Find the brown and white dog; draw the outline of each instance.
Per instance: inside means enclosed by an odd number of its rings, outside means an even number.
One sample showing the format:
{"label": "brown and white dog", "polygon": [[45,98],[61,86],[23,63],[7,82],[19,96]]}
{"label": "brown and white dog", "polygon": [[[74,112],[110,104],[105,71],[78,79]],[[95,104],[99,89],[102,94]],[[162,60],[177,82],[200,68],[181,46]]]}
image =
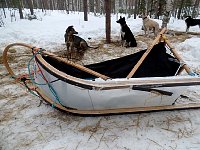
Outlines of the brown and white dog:
{"label": "brown and white dog", "polygon": [[80,37],[75,35],[76,34],[78,34],[77,30],[76,32],[73,26],[69,26],[66,30],[66,32],[64,36],[65,37],[65,41],[67,48],[67,50],[73,51],[75,49],[78,51],[84,51],[89,48],[93,48],[95,49],[99,47],[90,47],[84,39]]}
{"label": "brown and white dog", "polygon": [[145,36],[149,36],[149,31],[152,30],[153,30],[155,36],[158,34],[159,30],[159,24],[155,21],[149,18],[145,15],[142,16],[143,22],[143,26],[145,34]]}

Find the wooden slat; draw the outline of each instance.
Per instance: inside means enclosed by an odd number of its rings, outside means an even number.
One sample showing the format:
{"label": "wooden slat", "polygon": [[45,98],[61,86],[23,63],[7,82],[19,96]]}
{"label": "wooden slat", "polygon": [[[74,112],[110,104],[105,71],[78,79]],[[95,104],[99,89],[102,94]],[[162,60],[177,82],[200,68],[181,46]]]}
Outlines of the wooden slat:
{"label": "wooden slat", "polygon": [[152,43],[151,46],[149,46],[145,53],[143,55],[131,71],[128,75],[127,77],[128,79],[132,77],[140,66],[144,60],[150,52],[152,48],[153,48],[155,44],[157,44],[160,39],[162,36],[162,34],[164,34],[166,30],[166,28],[163,28],[162,30]]}
{"label": "wooden slat", "polygon": [[102,78],[104,80],[106,80],[110,78],[110,77],[104,75],[90,69],[81,65],[75,63],[71,61],[69,61],[58,56],[54,54],[50,53],[46,51],[41,52],[43,53],[60,61],[67,64],[68,65],[72,66],[83,71],[93,75],[97,77]]}

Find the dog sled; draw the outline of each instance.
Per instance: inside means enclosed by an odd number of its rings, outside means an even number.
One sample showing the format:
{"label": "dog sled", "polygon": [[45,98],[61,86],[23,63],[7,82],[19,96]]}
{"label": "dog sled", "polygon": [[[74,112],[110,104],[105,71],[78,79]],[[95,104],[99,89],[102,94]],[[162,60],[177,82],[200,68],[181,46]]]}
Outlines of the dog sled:
{"label": "dog sled", "polygon": [[[4,64],[11,76],[16,77],[8,62],[8,52],[11,47],[16,46],[23,46],[32,49],[33,55],[32,59],[34,62],[32,69],[28,64],[28,76],[30,80],[20,78],[29,90],[36,94],[55,108],[68,112],[78,114],[92,114],[96,115],[103,114],[108,114],[127,113],[153,111],[185,109],[192,108],[200,108],[200,103],[177,104],[176,102],[186,87],[200,84],[200,77],[189,68],[168,41],[164,34],[166,30],[165,27],[156,38],[148,49],[123,57],[102,62],[83,66],[58,56],[43,49],[34,47],[21,43],[16,43],[8,45],[5,49],[3,55]],[[166,48],[168,46],[173,56],[167,53]],[[184,69],[188,73],[185,75],[180,75]],[[34,86],[30,86],[27,82],[31,81]]]}

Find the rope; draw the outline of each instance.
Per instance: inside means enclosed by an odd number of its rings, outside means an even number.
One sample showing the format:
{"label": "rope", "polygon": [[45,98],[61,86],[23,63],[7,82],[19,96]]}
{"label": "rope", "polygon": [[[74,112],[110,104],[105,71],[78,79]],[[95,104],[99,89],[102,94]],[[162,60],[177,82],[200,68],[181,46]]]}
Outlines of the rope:
{"label": "rope", "polygon": [[28,84],[24,81],[23,80],[24,86],[29,90],[27,91],[34,95],[40,98],[41,97],[33,92],[34,91],[36,91],[32,89],[27,85]]}
{"label": "rope", "polygon": [[[40,75],[46,83],[39,83],[35,82],[34,78],[31,73],[31,67],[30,69],[31,63],[31,61],[35,58],[37,54],[41,54],[42,50],[43,51],[45,50],[41,48],[37,48],[33,47],[32,49],[34,54],[30,60],[29,60],[28,64],[27,68],[28,66],[28,70],[30,78],[30,79],[32,82],[33,83],[36,85],[47,85],[50,91],[56,99],[57,100],[59,104],[63,106],[55,90],[51,85],[50,82],[45,77],[40,67],[36,61],[36,63],[40,73],[41,73]],[[35,66],[34,69],[34,73],[37,73],[36,68]],[[53,102],[52,107],[55,107],[55,103],[56,103],[54,100],[54,104]],[[57,80],[53,81],[53,82],[57,82],[55,81]]]}
{"label": "rope", "polygon": [[31,79],[27,78],[30,76],[27,74],[23,74],[15,75],[13,71],[10,67],[8,63],[8,60],[7,53],[11,47],[16,46],[23,46],[29,48],[33,47],[32,46],[22,43],[14,43],[9,45],[4,49],[3,54],[3,62],[7,70],[11,76],[11,78],[12,78],[18,83],[26,87],[30,93],[38,97],[39,97],[35,92],[34,94],[35,88],[31,88],[27,85],[27,81]]}
{"label": "rope", "polygon": [[[41,48],[36,51],[34,50],[35,48],[34,47],[32,48],[33,52],[36,52],[34,54],[29,61],[27,66],[29,74],[29,75],[31,82],[35,84],[36,85],[45,85],[47,84],[36,83],[33,76],[32,75],[30,66],[31,66],[32,59],[33,60],[36,56],[37,54],[42,53],[40,52],[44,50],[42,49]],[[36,73],[36,71],[35,67],[34,70],[35,72],[33,73]],[[39,70],[40,72],[42,71],[40,70]]]}
{"label": "rope", "polygon": [[[33,47],[30,45],[29,45],[22,43],[14,43],[9,45],[4,49],[3,54],[3,63],[5,66],[7,70],[13,79],[15,79],[15,81],[26,87],[30,93],[38,97],[42,97],[34,93],[36,90],[36,88],[30,88],[30,86],[28,86],[26,81],[29,80],[31,80],[32,83],[36,85],[48,85],[49,88],[52,93],[56,98],[57,101],[62,105],[56,92],[46,79],[42,73],[41,68],[40,70],[42,78],[47,82],[44,84],[40,84],[35,82],[33,75],[34,74],[38,73],[36,69],[36,66],[33,67],[34,72],[31,72],[31,62],[35,57],[37,54],[41,53],[44,49]],[[26,47],[32,49],[33,53],[33,55],[31,59],[29,61],[27,66],[28,70],[28,74],[15,75],[15,74],[8,63],[8,54],[7,54],[10,48],[14,46],[21,46]],[[55,101],[53,105],[52,103],[52,107],[54,107],[55,102],[56,103]],[[52,82],[57,82],[55,81],[54,81]]]}

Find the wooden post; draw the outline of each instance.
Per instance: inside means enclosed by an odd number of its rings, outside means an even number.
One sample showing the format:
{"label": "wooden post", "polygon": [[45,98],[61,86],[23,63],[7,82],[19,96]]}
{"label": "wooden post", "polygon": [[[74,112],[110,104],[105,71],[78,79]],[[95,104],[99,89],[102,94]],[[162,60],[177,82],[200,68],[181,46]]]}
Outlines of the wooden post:
{"label": "wooden post", "polygon": [[150,52],[152,48],[153,48],[155,44],[157,44],[160,39],[162,36],[162,34],[164,34],[166,30],[166,28],[163,28],[162,30],[152,43],[150,47],[148,47],[148,49],[146,51],[134,67],[128,75],[127,77],[128,79],[132,77],[140,66],[144,60]]}
{"label": "wooden post", "polygon": [[170,43],[168,39],[164,36],[163,37],[163,38],[166,44],[169,46],[170,50],[173,54],[180,62],[184,63],[182,67],[186,70],[187,73],[191,75],[192,73],[193,75],[193,71],[191,71],[191,69],[185,64],[183,60],[172,45]]}

